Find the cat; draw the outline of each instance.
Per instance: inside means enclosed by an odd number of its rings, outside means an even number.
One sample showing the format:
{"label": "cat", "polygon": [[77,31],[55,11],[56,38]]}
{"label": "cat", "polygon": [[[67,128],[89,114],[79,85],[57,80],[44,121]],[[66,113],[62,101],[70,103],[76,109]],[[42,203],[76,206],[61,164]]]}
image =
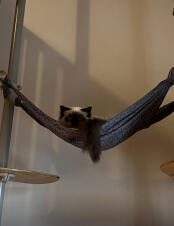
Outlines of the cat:
{"label": "cat", "polygon": [[98,162],[100,159],[101,154],[100,141],[99,135],[100,131],[100,128],[107,120],[100,118],[96,117],[92,117],[91,114],[92,107],[81,108],[79,107],[67,107],[60,105],[60,110],[59,121],[63,126],[71,128],[75,128],[79,130],[82,136],[84,141],[84,145],[83,150],[88,152],[93,162]]}

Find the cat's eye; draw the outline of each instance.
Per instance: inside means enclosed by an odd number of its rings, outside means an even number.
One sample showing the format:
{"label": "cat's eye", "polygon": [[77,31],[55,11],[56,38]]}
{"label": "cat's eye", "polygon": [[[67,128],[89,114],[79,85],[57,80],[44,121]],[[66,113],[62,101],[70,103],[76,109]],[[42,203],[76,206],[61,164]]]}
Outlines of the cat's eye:
{"label": "cat's eye", "polygon": [[68,120],[72,120],[73,118],[70,114],[67,118]]}
{"label": "cat's eye", "polygon": [[65,122],[66,120],[67,122],[72,120],[72,116],[68,116],[65,118]]}

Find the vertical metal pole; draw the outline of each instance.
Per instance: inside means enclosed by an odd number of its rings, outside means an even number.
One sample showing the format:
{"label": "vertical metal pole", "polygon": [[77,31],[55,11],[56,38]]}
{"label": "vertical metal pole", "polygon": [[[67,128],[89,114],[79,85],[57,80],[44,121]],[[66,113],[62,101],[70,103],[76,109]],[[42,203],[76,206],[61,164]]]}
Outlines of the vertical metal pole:
{"label": "vertical metal pole", "polygon": [[[16,0],[16,4],[13,29],[12,35],[11,46],[9,62],[8,72],[8,76],[12,81],[16,83],[18,70],[19,60],[21,41],[21,36],[22,32],[23,22],[25,8],[25,4],[26,0]],[[14,104],[12,103],[7,99],[4,102],[0,132],[0,167],[7,167],[8,162],[8,158],[10,145],[11,133],[13,117],[14,109]],[[4,182],[0,182],[0,225],[1,223],[2,211],[5,187],[5,183]]]}

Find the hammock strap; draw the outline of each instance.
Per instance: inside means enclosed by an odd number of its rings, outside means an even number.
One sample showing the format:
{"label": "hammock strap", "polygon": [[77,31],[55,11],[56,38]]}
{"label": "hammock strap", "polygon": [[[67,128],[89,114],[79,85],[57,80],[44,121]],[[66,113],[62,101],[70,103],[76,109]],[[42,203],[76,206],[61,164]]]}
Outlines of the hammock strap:
{"label": "hammock strap", "polygon": [[172,84],[168,78],[158,84],[157,86],[142,98],[122,112],[116,116],[111,119],[102,126],[100,135],[101,141],[101,145],[104,150],[111,148],[117,145],[122,142],[126,139],[131,136],[136,132],[140,130],[148,127],[152,124],[158,121],[171,113],[166,112],[169,108],[168,106],[165,110],[165,115],[163,109],[161,112],[159,108],[163,100]]}
{"label": "hammock strap", "polygon": [[83,141],[80,135],[78,130],[64,127],[56,120],[52,118],[43,112],[30,101],[22,94],[21,94],[17,97],[20,99],[21,103],[20,102],[20,107],[36,121],[41,125],[48,129],[52,132],[57,136],[65,141],[74,145],[78,147],[83,147]]}
{"label": "hammock strap", "polygon": [[37,122],[44,127],[48,129],[55,134],[55,135],[69,143],[70,143],[78,147],[83,147],[83,141],[78,130],[64,127],[56,120],[49,116],[45,113],[42,111],[36,106],[26,97],[15,87],[9,82],[11,81],[4,81],[1,79],[0,79],[3,83],[3,90],[6,94],[6,89],[11,88],[15,93],[17,97],[16,99],[16,103],[15,104],[20,107],[30,116]]}
{"label": "hammock strap", "polygon": [[160,121],[171,114],[172,113],[174,112],[174,101],[173,101],[169,103],[160,108],[154,116],[154,118],[153,116],[150,122],[150,126],[151,125],[155,123]]}

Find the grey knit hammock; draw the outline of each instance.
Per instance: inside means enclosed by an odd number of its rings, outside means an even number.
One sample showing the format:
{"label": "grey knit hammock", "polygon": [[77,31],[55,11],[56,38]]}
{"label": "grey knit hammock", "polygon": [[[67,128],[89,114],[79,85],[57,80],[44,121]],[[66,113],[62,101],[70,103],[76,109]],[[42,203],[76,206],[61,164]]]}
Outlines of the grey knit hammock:
{"label": "grey knit hammock", "polygon": [[[109,120],[101,126],[100,132],[100,136],[101,150],[107,150],[119,144],[131,136],[138,131],[147,128],[153,124],[165,118],[174,111],[174,101],[162,107],[160,107],[169,89],[174,83],[174,66],[169,72],[168,77],[157,85],[157,86],[135,103],[120,113]],[[52,132],[57,136],[67,142],[79,148],[83,148],[83,139],[79,131],[80,130],[63,127],[57,120],[52,118],[46,114],[37,107],[27,98],[7,79],[0,79],[3,83],[4,90],[8,88],[12,89],[17,96],[15,101],[16,105],[20,107],[36,121],[41,125],[48,129]]]}

